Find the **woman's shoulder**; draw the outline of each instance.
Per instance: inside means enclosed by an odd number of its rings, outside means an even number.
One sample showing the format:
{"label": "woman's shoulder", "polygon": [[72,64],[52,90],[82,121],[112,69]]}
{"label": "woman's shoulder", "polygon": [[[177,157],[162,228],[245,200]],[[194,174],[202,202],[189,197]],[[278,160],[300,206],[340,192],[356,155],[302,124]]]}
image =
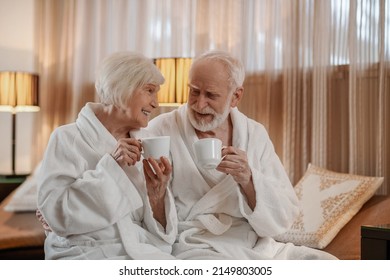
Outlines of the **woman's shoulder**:
{"label": "woman's shoulder", "polygon": [[71,141],[71,140],[76,138],[79,134],[79,131],[75,123],[68,123],[70,124],[66,124],[59,126],[53,130],[53,131],[50,137],[50,141]]}
{"label": "woman's shoulder", "polygon": [[61,134],[59,135],[66,134],[72,134],[76,132],[77,131],[77,127],[75,123],[71,123],[67,124],[61,125],[57,127],[53,130],[52,134],[56,135]]}

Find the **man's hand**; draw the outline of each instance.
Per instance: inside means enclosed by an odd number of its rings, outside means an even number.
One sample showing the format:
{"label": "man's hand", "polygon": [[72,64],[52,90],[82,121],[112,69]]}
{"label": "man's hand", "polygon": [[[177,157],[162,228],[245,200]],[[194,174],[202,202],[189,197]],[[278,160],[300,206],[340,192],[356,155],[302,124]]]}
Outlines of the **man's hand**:
{"label": "man's hand", "polygon": [[240,186],[243,192],[247,198],[248,204],[251,208],[253,210],[256,204],[256,200],[254,187],[252,179],[252,173],[248,161],[246,152],[231,146],[229,146],[222,149],[222,159],[221,163],[217,166],[216,170],[226,173],[231,175],[234,179]]}
{"label": "man's hand", "polygon": [[242,186],[246,186],[251,180],[251,171],[248,162],[246,152],[236,148],[230,146],[222,149],[222,160],[220,164],[215,168],[219,171],[232,175],[235,181]]}

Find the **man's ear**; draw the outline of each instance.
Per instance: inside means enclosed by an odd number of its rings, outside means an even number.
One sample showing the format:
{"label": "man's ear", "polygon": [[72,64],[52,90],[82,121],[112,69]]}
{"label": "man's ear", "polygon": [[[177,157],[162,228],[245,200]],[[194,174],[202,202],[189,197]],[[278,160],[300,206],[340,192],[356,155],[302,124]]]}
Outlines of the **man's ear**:
{"label": "man's ear", "polygon": [[242,87],[238,87],[233,94],[232,97],[231,107],[233,108],[236,107],[239,103],[244,93],[244,88]]}

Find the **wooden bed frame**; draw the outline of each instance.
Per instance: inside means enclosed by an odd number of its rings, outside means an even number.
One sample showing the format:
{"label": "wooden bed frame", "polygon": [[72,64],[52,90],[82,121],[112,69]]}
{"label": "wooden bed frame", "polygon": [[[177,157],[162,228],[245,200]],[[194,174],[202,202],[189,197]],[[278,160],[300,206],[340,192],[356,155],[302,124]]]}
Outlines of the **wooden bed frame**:
{"label": "wooden bed frame", "polygon": [[0,204],[0,259],[4,260],[8,259],[9,260],[35,260],[44,259],[44,253],[43,246],[45,238],[45,234],[42,226],[36,217],[34,212],[8,212],[4,210],[4,207],[10,199],[14,191]]}
{"label": "wooden bed frame", "polygon": [[365,203],[358,213],[344,226],[328,246],[324,248],[324,250],[343,260],[357,260],[361,259],[361,225],[377,225],[390,224],[390,196],[384,196],[376,195]]}

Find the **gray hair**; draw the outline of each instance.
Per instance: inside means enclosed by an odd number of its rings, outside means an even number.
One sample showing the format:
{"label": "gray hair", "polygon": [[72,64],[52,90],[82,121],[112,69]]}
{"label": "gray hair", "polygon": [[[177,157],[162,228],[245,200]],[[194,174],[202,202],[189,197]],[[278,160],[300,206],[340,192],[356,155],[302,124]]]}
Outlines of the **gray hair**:
{"label": "gray hair", "polygon": [[117,52],[105,58],[101,63],[97,71],[95,83],[95,87],[100,100],[102,103],[123,106],[134,91],[136,89],[144,85],[149,84],[159,85],[163,84],[165,80],[158,68],[154,65],[152,60],[139,53],[133,52]]}
{"label": "gray hair", "polygon": [[243,65],[241,61],[235,58],[229,53],[224,51],[212,50],[213,51],[208,51],[195,58],[192,64],[189,75],[192,75],[191,71],[194,65],[195,65],[199,62],[206,61],[206,60],[211,61],[217,61],[223,64],[226,68],[229,77],[229,81],[231,89],[234,89],[242,86],[245,78],[245,70]]}

